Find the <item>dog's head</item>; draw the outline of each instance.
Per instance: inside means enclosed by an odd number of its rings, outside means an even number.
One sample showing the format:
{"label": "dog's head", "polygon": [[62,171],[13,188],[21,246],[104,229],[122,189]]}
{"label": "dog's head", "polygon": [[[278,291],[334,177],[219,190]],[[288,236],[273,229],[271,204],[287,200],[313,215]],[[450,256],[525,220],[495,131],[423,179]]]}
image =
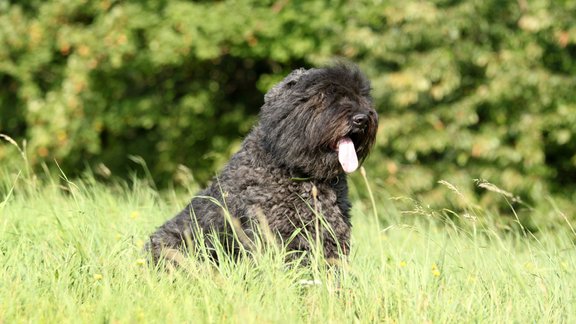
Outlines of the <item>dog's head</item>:
{"label": "dog's head", "polygon": [[286,167],[297,173],[317,178],[325,179],[335,177],[343,172],[352,173],[366,157],[374,143],[378,124],[378,116],[373,107],[370,95],[370,84],[366,77],[355,66],[340,64],[332,67],[306,70],[302,69],[295,70],[266,94],[265,103],[261,110],[259,126],[263,135],[261,139],[264,148]]}

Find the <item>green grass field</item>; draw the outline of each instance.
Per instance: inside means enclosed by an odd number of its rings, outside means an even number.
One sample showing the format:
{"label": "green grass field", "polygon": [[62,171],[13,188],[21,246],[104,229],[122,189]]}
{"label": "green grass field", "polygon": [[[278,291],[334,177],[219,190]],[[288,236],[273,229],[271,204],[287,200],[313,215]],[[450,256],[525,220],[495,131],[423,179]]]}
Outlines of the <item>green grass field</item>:
{"label": "green grass field", "polygon": [[396,207],[397,202],[378,189],[374,193],[377,216],[371,202],[357,192],[365,192],[360,175],[355,175],[352,189],[353,207],[353,251],[338,281],[321,267],[286,268],[281,253],[263,253],[236,263],[224,262],[218,267],[199,261],[191,261],[185,271],[170,273],[150,269],[141,248],[150,232],[184,206],[191,194],[164,191],[160,193],[138,180],[134,185],[102,185],[90,179],[74,181],[57,180],[40,185],[24,176],[3,172],[0,182],[0,323],[117,322],[122,323],[187,322],[202,323],[237,322],[241,323],[300,322],[398,322],[402,323],[443,322],[521,323],[526,322],[576,323],[576,235],[566,220],[565,226],[552,230],[542,229],[534,234],[503,230],[492,225],[498,217],[480,209],[471,209],[468,213],[447,218],[415,205],[411,212],[401,212]]}

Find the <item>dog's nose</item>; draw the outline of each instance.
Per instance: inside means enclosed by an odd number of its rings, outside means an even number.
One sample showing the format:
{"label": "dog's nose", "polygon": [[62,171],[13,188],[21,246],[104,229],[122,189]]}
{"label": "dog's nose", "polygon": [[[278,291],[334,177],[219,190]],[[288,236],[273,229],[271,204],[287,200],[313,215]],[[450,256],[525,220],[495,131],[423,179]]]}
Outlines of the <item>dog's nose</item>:
{"label": "dog's nose", "polygon": [[352,119],[353,125],[362,129],[366,127],[368,122],[368,116],[365,114],[355,114]]}

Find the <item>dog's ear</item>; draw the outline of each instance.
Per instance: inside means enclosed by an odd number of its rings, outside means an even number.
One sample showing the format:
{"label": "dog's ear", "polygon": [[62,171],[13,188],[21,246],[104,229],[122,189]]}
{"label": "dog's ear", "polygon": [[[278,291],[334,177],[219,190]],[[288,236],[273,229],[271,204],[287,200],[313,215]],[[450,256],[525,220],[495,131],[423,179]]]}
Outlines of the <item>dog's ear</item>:
{"label": "dog's ear", "polygon": [[296,84],[301,77],[309,73],[312,69],[308,70],[301,68],[293,71],[280,82],[274,86],[266,93],[264,97],[264,101],[267,102],[272,101],[279,96],[282,92],[291,88]]}

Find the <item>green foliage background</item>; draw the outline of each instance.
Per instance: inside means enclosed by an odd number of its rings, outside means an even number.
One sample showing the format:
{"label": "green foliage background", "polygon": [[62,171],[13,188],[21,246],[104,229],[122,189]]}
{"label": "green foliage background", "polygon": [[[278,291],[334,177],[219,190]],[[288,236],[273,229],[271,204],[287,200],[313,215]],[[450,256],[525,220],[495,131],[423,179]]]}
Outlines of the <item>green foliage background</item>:
{"label": "green foliage background", "polygon": [[[21,142],[26,139],[29,162],[34,166],[56,159],[68,175],[78,174],[87,167],[108,169],[122,177],[133,164],[127,156],[141,155],[160,184],[177,180],[187,167],[200,182],[207,181],[233,152],[255,120],[264,92],[293,68],[322,65],[339,56],[359,64],[373,82],[373,93],[381,124],[376,149],[366,165],[376,184],[389,190],[415,196],[432,205],[443,205],[451,197],[438,181],[445,180],[456,185],[461,194],[474,201],[491,199],[474,185],[472,179],[485,179],[521,196],[527,203],[549,194],[574,200],[576,172],[576,77],[576,1],[561,0],[505,1],[488,0],[386,1],[144,1],[31,0],[14,2],[0,1],[0,131]],[[15,161],[18,153],[11,145],[1,145],[1,161]]]}

